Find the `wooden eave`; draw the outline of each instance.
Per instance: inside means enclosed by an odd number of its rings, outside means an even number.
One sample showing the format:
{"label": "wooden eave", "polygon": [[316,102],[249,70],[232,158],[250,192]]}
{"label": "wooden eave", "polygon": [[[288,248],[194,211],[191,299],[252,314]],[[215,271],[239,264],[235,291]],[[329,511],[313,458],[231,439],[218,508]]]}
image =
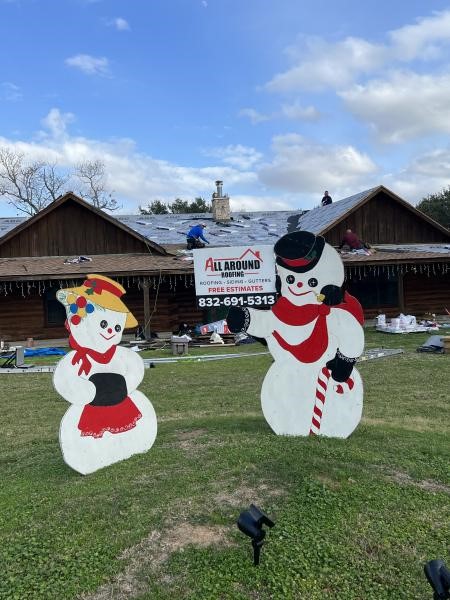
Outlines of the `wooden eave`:
{"label": "wooden eave", "polygon": [[8,232],[0,238],[0,246],[13,238],[21,232],[32,226],[37,222],[67,202],[72,201],[107,221],[116,227],[122,230],[134,238],[146,244],[150,248],[162,255],[167,255],[168,253],[165,248],[154,242],[148,239],[129,227],[103,211],[93,206],[72,192],[68,192],[54,201],[42,210]]}

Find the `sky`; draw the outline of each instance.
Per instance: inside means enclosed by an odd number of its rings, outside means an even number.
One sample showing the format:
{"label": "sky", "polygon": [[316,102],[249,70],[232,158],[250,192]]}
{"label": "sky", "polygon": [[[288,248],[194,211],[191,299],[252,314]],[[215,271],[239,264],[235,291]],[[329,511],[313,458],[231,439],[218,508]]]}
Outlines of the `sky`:
{"label": "sky", "polygon": [[[0,0],[0,145],[24,154],[27,160],[47,160],[67,169],[84,160],[102,160],[121,213],[133,213],[155,199],[170,202],[179,197],[190,201],[199,196],[209,200],[219,178],[235,211],[309,209],[319,204],[325,189],[336,200],[382,184],[414,205],[428,194],[438,192],[450,185],[450,1],[319,0]],[[19,214],[5,199],[0,198],[0,217]]]}

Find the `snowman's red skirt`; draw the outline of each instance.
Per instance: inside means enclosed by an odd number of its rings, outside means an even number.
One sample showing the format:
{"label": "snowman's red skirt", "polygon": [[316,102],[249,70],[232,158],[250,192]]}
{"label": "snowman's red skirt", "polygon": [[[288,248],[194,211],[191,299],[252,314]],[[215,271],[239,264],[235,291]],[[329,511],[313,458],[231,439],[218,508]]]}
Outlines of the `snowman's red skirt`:
{"label": "snowman's red skirt", "polygon": [[116,434],[133,429],[136,423],[143,416],[129,396],[116,405],[108,406],[93,406],[89,404],[84,407],[78,426],[82,436],[91,436],[95,438],[101,438],[106,431]]}

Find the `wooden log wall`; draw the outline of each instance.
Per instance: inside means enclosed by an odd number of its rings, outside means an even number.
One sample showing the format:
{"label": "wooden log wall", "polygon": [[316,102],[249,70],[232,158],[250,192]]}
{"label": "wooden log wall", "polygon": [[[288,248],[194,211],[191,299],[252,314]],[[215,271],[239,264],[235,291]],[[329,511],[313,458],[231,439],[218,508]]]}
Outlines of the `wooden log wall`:
{"label": "wooden log wall", "polygon": [[[196,299],[194,286],[186,288],[183,281],[177,281],[177,285],[171,287],[169,281],[161,282],[159,292],[151,285],[149,291],[149,300],[151,316],[150,329],[153,332],[165,332],[177,330],[180,323],[186,323],[189,325],[195,325],[203,322],[204,315],[202,311],[196,308]],[[143,290],[135,288],[127,291],[124,301],[133,313],[138,321],[139,325],[144,326],[144,311]]]}
{"label": "wooden log wall", "polygon": [[45,319],[45,311],[44,296],[39,296],[37,292],[33,290],[29,296],[26,292],[24,298],[20,290],[13,287],[12,292],[5,296],[1,294],[0,299],[0,338],[6,341],[14,341],[25,340],[30,337],[37,340],[42,339],[54,339],[67,337],[67,332],[64,326],[46,326]]}
{"label": "wooden log wall", "polygon": [[443,275],[433,275],[429,277],[425,274],[417,274],[409,273],[404,276],[404,291],[405,311],[409,314],[418,316],[422,316],[426,313],[445,314],[445,309],[450,310],[450,271]]}
{"label": "wooden log wall", "polygon": [[[49,339],[67,338],[67,332],[63,325],[53,326],[46,324],[45,297],[38,294],[36,288],[32,288],[29,295],[25,288],[22,296],[22,290],[13,283],[11,292],[6,295],[0,295],[0,339],[7,341],[14,341],[25,340],[31,337],[36,340]],[[196,308],[194,286],[185,288],[184,281],[177,280],[176,286],[172,285],[167,280],[162,282],[158,294],[151,284],[150,289],[150,310],[154,310],[150,325],[150,331],[161,332],[175,331],[183,321],[192,326],[203,322],[203,312]],[[125,303],[138,320],[139,325],[144,325],[144,304],[143,291],[133,284],[123,298]]]}
{"label": "wooden log wall", "polygon": [[[63,326],[51,326],[46,324],[45,301],[44,295],[40,296],[34,287],[29,294],[14,285],[8,295],[0,295],[0,338],[6,341],[25,340],[31,336],[34,340],[67,338],[67,332]],[[150,286],[150,308],[153,313],[149,329],[154,332],[165,332],[176,331],[180,323],[184,322],[192,326],[205,322],[206,315],[196,307],[194,286],[185,287],[184,281],[177,281],[176,287],[167,280],[162,282],[159,291]],[[403,290],[404,312],[421,317],[428,313],[445,314],[445,309],[450,310],[450,273],[443,275],[432,275],[407,273],[403,278]],[[134,285],[127,290],[124,300],[142,327],[144,323],[144,307],[143,290]],[[375,308],[364,308],[365,318],[371,318],[381,313],[391,316],[397,316],[402,310],[400,306],[385,306],[381,304]]]}

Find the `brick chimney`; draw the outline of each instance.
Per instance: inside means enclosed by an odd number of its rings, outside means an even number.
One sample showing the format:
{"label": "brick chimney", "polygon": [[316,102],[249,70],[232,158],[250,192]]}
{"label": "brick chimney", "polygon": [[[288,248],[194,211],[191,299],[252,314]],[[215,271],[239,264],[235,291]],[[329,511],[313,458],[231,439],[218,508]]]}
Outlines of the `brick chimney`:
{"label": "brick chimney", "polygon": [[216,191],[212,195],[212,211],[213,217],[216,222],[226,222],[230,220],[230,203],[228,195],[223,195],[223,182],[219,180],[215,182],[216,186]]}

